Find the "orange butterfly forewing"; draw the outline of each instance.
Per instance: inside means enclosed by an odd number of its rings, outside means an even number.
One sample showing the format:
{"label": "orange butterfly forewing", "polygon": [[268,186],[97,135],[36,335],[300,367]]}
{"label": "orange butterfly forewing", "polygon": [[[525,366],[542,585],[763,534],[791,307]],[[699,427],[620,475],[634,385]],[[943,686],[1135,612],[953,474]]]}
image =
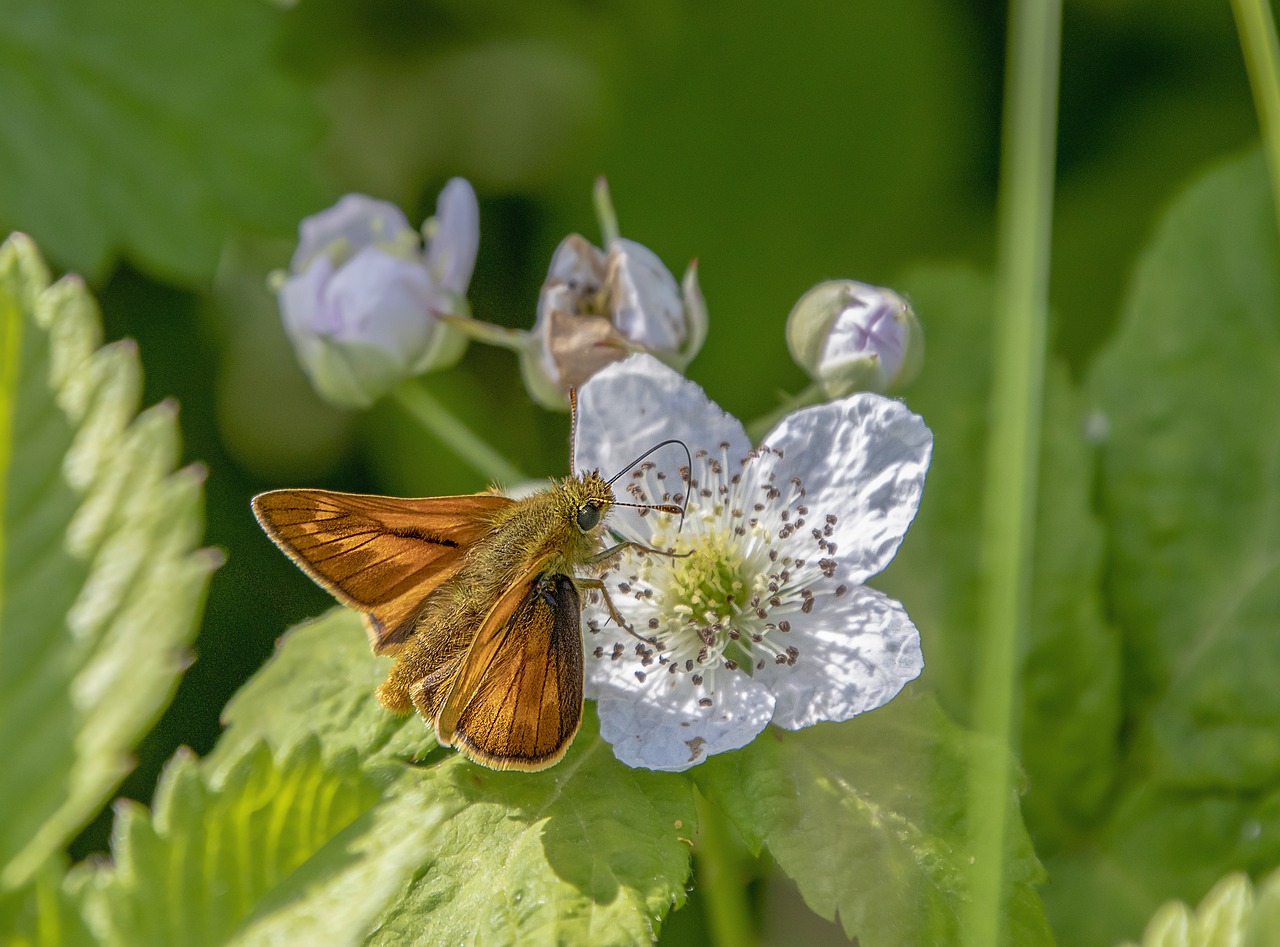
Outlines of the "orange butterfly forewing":
{"label": "orange butterfly forewing", "polygon": [[376,653],[393,653],[413,632],[416,615],[427,595],[461,569],[467,549],[493,530],[495,516],[514,501],[506,497],[490,494],[408,499],[307,489],[269,491],[253,498],[254,513],[270,538],[310,576],[347,605],[364,613],[366,630]]}

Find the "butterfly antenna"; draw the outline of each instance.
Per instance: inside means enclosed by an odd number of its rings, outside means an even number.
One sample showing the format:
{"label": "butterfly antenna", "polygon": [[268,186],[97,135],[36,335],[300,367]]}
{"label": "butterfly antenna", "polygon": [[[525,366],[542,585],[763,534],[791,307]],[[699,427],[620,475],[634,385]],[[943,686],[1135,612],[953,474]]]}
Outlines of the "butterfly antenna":
{"label": "butterfly antenna", "polygon": [[[613,477],[606,481],[610,486],[624,474],[636,467],[641,461],[662,448],[674,444],[680,445],[686,454],[688,477],[692,477],[692,458],[687,444],[678,438],[664,440],[648,449],[623,468]],[[655,509],[681,516],[681,527],[687,510],[689,484],[686,484],[682,499],[682,504],[678,506],[674,504],[648,504],[614,503],[618,506]]]}
{"label": "butterfly antenna", "polygon": [[680,445],[684,451],[691,471],[691,456],[687,445],[680,439],[675,438],[665,440],[651,447],[622,468],[618,474],[606,481],[610,486],[618,480],[621,476],[634,468],[643,460],[663,447],[675,444]]}
{"label": "butterfly antenna", "polygon": [[577,388],[572,386],[569,390],[570,414],[570,433],[569,438],[570,444],[569,471],[571,476],[577,476],[576,457],[576,433],[578,416],[577,407]]}

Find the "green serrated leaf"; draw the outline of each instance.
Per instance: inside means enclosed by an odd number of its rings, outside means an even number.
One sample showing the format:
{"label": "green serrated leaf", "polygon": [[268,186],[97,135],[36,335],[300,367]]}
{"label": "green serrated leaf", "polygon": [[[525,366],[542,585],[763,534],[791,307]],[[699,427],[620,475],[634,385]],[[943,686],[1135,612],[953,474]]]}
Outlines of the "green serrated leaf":
{"label": "green serrated leaf", "polygon": [[5,130],[0,139],[0,222],[32,232],[60,264],[100,278],[117,254],[124,253],[156,272],[186,279],[207,279],[229,230],[246,227],[286,232],[318,201],[309,157],[319,133],[314,108],[274,59],[279,12],[256,0],[205,0],[177,5],[147,0],[104,6],[88,0],[20,0],[7,4],[0,28],[0,100],[5,102]]}
{"label": "green serrated leaf", "polygon": [[1063,944],[1093,944],[1135,935],[1157,905],[1170,898],[1192,899],[1231,869],[1266,870],[1280,862],[1280,688],[1280,653],[1275,646],[1280,597],[1280,340],[1280,255],[1263,160],[1256,152],[1221,165],[1196,182],[1172,205],[1138,264],[1116,337],[1099,356],[1089,387],[1110,432],[1102,453],[1101,498],[1109,526],[1109,606],[1124,636],[1128,751],[1111,814],[1084,850],[1048,860],[1056,884],[1045,892]]}
{"label": "green serrated leaf", "polygon": [[174,472],[178,442],[173,405],[160,405],[136,416],[141,380],[136,350],[124,344],[99,349],[101,326],[94,303],[76,278],[52,284],[33,243],[15,236],[0,247],[0,484],[4,514],[0,526],[0,745],[6,748],[0,781],[0,887],[20,885],[95,813],[130,766],[128,752],[166,706],[182,670],[216,556],[196,548],[202,529],[202,472],[190,468]]}
{"label": "green serrated leaf", "polygon": [[0,942],[9,947],[79,947],[96,943],[85,926],[74,901],[63,889],[64,869],[59,858],[51,858],[42,865],[38,873],[22,887],[0,891]]}
{"label": "green serrated leaf", "polygon": [[[884,707],[839,725],[824,725],[795,732],[771,730],[745,748],[711,758],[694,772],[699,786],[723,809],[755,852],[766,848],[785,872],[795,880],[807,904],[825,919],[839,919],[846,933],[866,946],[958,943],[960,910],[968,898],[969,838],[964,787],[975,754],[1000,752],[991,742],[954,726],[930,698],[901,696]],[[1035,887],[1044,876],[1018,815],[1016,798],[1009,798],[1010,835],[1006,855],[1006,933],[1010,944],[1031,945],[1053,943]]]}
{"label": "green serrated leaf", "polygon": [[[1023,802],[1028,825],[1043,851],[1067,844],[1098,817],[1113,782],[1119,753],[1120,701],[1120,652],[1118,635],[1104,618],[1100,589],[1103,561],[1102,529],[1091,509],[1096,449],[1085,438],[1086,407],[1060,362],[1051,360],[1046,375],[1031,609],[1019,686],[1022,694],[1021,755],[1031,789]],[[925,417],[936,437],[929,479],[920,510],[900,553],[884,575],[883,586],[907,604],[922,635],[926,667],[921,681],[937,689],[945,707],[963,721],[968,715],[977,649],[981,476],[988,425],[992,284],[988,278],[957,266],[914,269],[902,282],[925,326],[928,344],[925,371],[906,393],[908,403]]]}
{"label": "green serrated leaf", "polygon": [[580,731],[563,762],[541,773],[492,772],[454,755],[431,769],[405,774],[403,781],[415,783],[427,797],[445,807],[439,851],[403,900],[385,916],[371,943],[391,946],[408,942],[503,944],[634,944],[655,940],[665,914],[684,903],[690,870],[689,830],[697,823],[689,780],[683,775],[632,769],[619,762],[598,734],[598,722],[589,704]]}
{"label": "green serrated leaf", "polygon": [[119,805],[109,868],[81,868],[74,880],[88,925],[102,943],[133,947],[176,944],[361,943],[389,902],[400,893],[422,861],[426,841],[436,831],[438,810],[419,801],[413,821],[387,820],[381,810],[398,805],[394,794],[384,795],[350,752],[325,761],[316,740],[298,744],[286,757],[274,758],[264,743],[255,745],[219,770],[180,753],[161,776],[152,814],[131,802]]}
{"label": "green serrated leaf", "polygon": [[1121,947],[1262,947],[1280,942],[1280,916],[1275,912],[1280,900],[1280,873],[1276,873],[1256,888],[1245,874],[1236,872],[1223,877],[1192,911],[1184,902],[1172,901],[1164,904],[1148,922],[1140,945],[1129,942]]}
{"label": "green serrated leaf", "polygon": [[316,622],[293,629],[282,641],[274,657],[228,706],[228,728],[213,758],[220,760],[261,737],[278,747],[294,746],[312,732],[328,754],[357,749],[380,780],[389,778],[401,801],[379,811],[380,822],[410,824],[425,807],[441,806],[443,827],[432,851],[420,859],[418,876],[407,894],[384,916],[372,939],[376,943],[632,943],[652,939],[667,912],[683,903],[689,872],[689,843],[696,818],[688,777],[627,768],[599,738],[596,717],[589,704],[580,730],[564,761],[541,773],[495,772],[468,762],[452,751],[433,765],[409,766],[402,758],[422,756],[435,745],[418,718],[391,718],[372,695],[389,664],[371,654],[357,614],[337,609]]}
{"label": "green serrated leaf", "polygon": [[1273,871],[1255,890],[1254,906],[1248,932],[1241,947],[1271,947],[1280,942],[1280,871]]}
{"label": "green serrated leaf", "polygon": [[230,701],[222,716],[226,729],[209,759],[216,761],[236,756],[247,747],[264,739],[277,749],[287,749],[314,736],[328,754],[356,750],[366,762],[425,755],[436,745],[430,730],[415,716],[392,716],[378,702],[373,692],[392,666],[390,660],[373,655],[357,613],[337,607],[320,618],[292,629],[280,639],[274,656]]}

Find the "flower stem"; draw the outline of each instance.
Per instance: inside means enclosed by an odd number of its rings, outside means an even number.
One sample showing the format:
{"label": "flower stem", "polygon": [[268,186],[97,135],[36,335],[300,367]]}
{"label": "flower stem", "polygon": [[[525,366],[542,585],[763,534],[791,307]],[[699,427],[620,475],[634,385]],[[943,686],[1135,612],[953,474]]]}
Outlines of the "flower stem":
{"label": "flower stem", "polygon": [[1278,225],[1280,225],[1280,45],[1267,0],[1231,0],[1232,7],[1240,39],[1257,113],[1271,180],[1272,197]]}
{"label": "flower stem", "polygon": [[412,378],[401,384],[393,393],[393,397],[403,410],[423,427],[429,434],[442,443],[477,472],[492,482],[510,484],[528,479],[526,475],[446,408],[428,392],[420,379]]}
{"label": "flower stem", "polygon": [[816,404],[824,400],[824,394],[821,387],[816,381],[796,395],[783,396],[781,404],[777,408],[758,417],[746,425],[748,436],[753,444],[758,444],[765,435],[769,433],[784,416],[799,408]]}
{"label": "flower stem", "polygon": [[1057,110],[1062,0],[1010,0],[998,220],[994,364],[991,419],[984,478],[982,542],[981,622],[974,716],[975,727],[992,737],[996,750],[976,758],[970,777],[968,808],[973,860],[972,897],[964,918],[965,942],[976,946],[1004,943],[1004,863],[1012,770],[1008,754],[1019,728],[1015,719],[1018,641],[1028,610],[1039,454]]}
{"label": "flower stem", "polygon": [[742,860],[720,809],[694,789],[699,821],[699,837],[694,853],[698,884],[704,899],[712,944],[716,947],[750,947],[756,943],[750,906],[747,898]]}
{"label": "flower stem", "polygon": [[620,237],[620,231],[617,216],[612,202],[607,180],[602,174],[596,180],[593,190],[593,202],[601,230],[605,248],[613,241]]}

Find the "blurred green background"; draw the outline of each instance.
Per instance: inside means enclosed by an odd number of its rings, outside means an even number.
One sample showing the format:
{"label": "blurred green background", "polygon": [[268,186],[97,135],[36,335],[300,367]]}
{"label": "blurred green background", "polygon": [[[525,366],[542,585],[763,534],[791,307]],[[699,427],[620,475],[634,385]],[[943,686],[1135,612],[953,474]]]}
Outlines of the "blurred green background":
{"label": "blurred green background", "polygon": [[[793,301],[818,280],[844,276],[892,286],[916,262],[958,260],[989,269],[992,258],[1006,6],[991,0],[897,0],[877,3],[641,0],[474,4],[465,0],[304,0],[289,9],[254,0],[189,3],[11,0],[0,28],[0,228],[30,232],[56,268],[83,273],[102,302],[107,338],[134,337],[141,345],[148,403],[172,396],[181,402],[185,457],[208,465],[208,541],[228,554],[213,583],[193,664],[121,792],[146,802],[162,763],[183,743],[204,754],[215,742],[225,701],[264,661],[281,631],[331,604],[256,528],[248,499],[261,489],[303,485],[419,496],[479,489],[481,479],[386,404],[360,417],[335,413],[313,397],[287,345],[265,277],[287,263],[299,219],[356,190],[397,202],[415,224],[431,213],[439,187],[453,174],[470,178],[481,199],[481,249],[470,298],[477,317],[527,328],[552,249],[571,230],[599,240],[590,200],[593,177],[607,174],[624,234],[653,248],[677,275],[696,257],[711,316],[710,338],[689,371],[731,413],[754,418],[805,383],[784,352],[783,323]],[[1208,162],[1256,141],[1257,129],[1229,6],[1202,0],[1075,0],[1065,10],[1057,193],[1053,245],[1051,345],[1078,377],[1110,331],[1133,258],[1175,188]],[[429,379],[430,390],[530,473],[565,473],[567,420],[530,404],[510,353],[473,346],[457,368]],[[75,856],[106,848],[107,811],[75,843]],[[670,936],[696,936],[696,904],[671,919]]]}

